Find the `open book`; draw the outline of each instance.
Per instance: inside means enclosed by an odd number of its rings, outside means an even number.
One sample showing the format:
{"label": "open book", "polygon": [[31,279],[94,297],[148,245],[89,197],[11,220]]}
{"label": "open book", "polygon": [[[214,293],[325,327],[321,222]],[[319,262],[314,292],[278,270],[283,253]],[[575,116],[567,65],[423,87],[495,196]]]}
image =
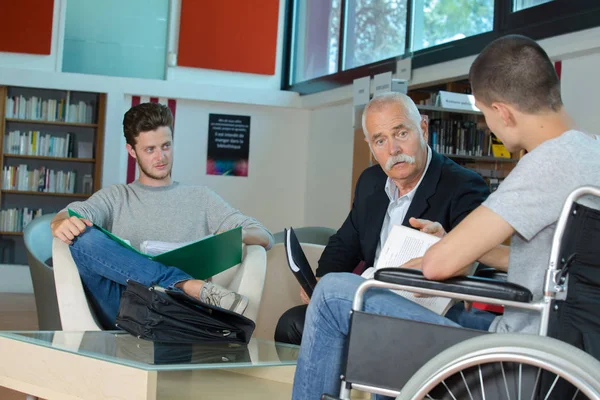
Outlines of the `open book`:
{"label": "open book", "polygon": [[[394,225],[381,251],[376,265],[364,271],[361,276],[369,280],[374,277],[376,270],[386,268],[400,267],[404,264],[412,259],[423,256],[428,248],[440,240],[438,237],[404,226]],[[456,301],[452,299],[441,297],[428,296],[418,297],[412,293],[407,291],[398,290],[394,292],[443,316]]]}
{"label": "open book", "polygon": [[[204,280],[241,263],[242,259],[242,233],[241,226],[216,235],[211,235],[195,241],[183,243],[174,243],[151,241],[145,241],[140,250],[131,246],[129,242],[94,224],[95,227],[119,244],[137,253],[168,266],[176,267],[187,273],[196,279]],[[83,217],[69,208],[69,216]]]}

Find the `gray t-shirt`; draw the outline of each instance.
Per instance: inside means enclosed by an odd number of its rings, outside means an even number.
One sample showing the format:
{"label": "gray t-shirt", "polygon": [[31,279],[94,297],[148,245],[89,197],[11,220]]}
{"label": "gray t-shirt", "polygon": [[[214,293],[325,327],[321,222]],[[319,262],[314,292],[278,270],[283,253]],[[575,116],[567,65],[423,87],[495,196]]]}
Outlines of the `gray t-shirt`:
{"label": "gray t-shirt", "polygon": [[[534,301],[542,299],[544,275],[549,263],[552,240],[558,218],[567,196],[576,188],[587,185],[600,186],[600,139],[571,129],[558,137],[543,143],[524,156],[495,192],[490,195],[483,205],[498,214],[516,230],[511,239],[508,275],[508,280],[528,288],[533,294]],[[506,307],[504,315],[496,318],[490,327],[490,331],[509,332],[538,333],[540,320],[539,313]]]}
{"label": "gray t-shirt", "polygon": [[98,191],[85,201],[70,203],[69,208],[116,235],[131,242],[132,246],[138,249],[144,240],[154,240],[168,242],[186,242],[200,239],[208,235],[238,227],[260,227],[266,230],[258,221],[241,213],[226,202],[217,194],[205,186],[190,186],[175,182],[167,186],[155,187],[147,186],[136,181],[128,185],[120,184],[112,185]]}

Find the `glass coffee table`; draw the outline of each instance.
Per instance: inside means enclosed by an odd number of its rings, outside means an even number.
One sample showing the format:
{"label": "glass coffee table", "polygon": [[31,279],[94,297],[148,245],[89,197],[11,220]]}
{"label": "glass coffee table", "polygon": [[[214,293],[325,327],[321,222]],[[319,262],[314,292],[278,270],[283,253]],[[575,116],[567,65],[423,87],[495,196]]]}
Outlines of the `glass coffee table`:
{"label": "glass coffee table", "polygon": [[161,344],[139,339],[121,331],[57,332],[0,332],[0,386],[46,399],[162,399],[232,399],[242,397],[246,399],[289,399],[299,347],[253,338],[248,345],[198,344]]}

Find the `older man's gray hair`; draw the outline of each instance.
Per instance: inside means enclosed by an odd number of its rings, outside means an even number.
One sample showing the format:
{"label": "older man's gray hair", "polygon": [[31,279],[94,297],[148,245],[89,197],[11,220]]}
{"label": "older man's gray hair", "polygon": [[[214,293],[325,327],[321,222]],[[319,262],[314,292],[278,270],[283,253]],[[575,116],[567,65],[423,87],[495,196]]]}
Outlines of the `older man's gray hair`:
{"label": "older man's gray hair", "polygon": [[402,93],[394,92],[387,92],[373,98],[365,107],[362,114],[362,126],[365,137],[368,138],[368,134],[366,126],[366,116],[371,111],[377,111],[390,104],[399,104],[405,114],[405,117],[413,123],[418,132],[423,133],[420,125],[422,117],[413,100],[408,96]]}

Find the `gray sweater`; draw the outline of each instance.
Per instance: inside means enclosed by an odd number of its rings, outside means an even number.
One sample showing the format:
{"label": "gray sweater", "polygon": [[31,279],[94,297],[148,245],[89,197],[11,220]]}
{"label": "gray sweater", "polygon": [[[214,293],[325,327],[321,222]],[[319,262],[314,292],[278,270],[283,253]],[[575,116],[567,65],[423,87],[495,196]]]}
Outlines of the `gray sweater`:
{"label": "gray sweater", "polygon": [[146,186],[136,181],[128,185],[120,184],[110,186],[100,190],[86,200],[69,204],[69,208],[116,235],[131,242],[132,246],[138,249],[144,240],[155,240],[169,242],[184,242],[196,240],[211,234],[241,226],[242,228],[255,227],[266,228],[255,219],[244,215],[239,211],[232,207],[213,191],[204,186],[190,186],[174,182],[167,186],[157,187]]}

